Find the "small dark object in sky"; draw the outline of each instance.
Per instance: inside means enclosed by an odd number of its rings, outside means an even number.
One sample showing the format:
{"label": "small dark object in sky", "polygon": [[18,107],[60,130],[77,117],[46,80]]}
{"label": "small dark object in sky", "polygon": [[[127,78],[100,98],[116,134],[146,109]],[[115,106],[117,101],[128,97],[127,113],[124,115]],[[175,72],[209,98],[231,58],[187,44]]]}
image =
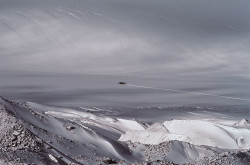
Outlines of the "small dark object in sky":
{"label": "small dark object in sky", "polygon": [[126,84],[126,82],[119,82],[120,85],[122,85]]}

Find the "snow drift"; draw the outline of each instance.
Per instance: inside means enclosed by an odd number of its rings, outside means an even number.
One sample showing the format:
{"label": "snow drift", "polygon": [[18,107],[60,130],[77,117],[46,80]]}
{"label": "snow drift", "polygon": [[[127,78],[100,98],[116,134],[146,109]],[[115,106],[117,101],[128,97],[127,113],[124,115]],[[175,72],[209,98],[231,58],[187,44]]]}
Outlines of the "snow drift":
{"label": "snow drift", "polygon": [[[79,164],[130,164],[136,162],[158,163],[167,164],[171,162],[181,164],[190,162],[194,164],[210,164],[216,160],[227,161],[233,164],[250,163],[248,150],[250,147],[250,136],[249,123],[246,118],[240,121],[228,119],[223,115],[223,119],[218,117],[223,114],[215,113],[199,116],[199,120],[192,117],[184,115],[183,119],[175,120],[167,120],[161,122],[163,118],[168,119],[173,112],[181,118],[181,114],[195,114],[195,118],[200,112],[200,108],[168,108],[164,109],[154,108],[135,109],[117,108],[102,108],[92,107],[70,108],[50,106],[42,105],[30,102],[24,103],[16,103],[0,98],[0,162],[3,163],[24,163],[28,164],[32,163],[41,164],[68,164],[72,163]],[[137,118],[128,117],[132,115]]]}
{"label": "snow drift", "polygon": [[250,129],[244,126],[247,122],[246,120],[244,124],[240,124],[244,127],[237,127],[238,123],[232,125],[218,124],[211,121],[189,120],[173,120],[169,121],[166,121],[161,124],[154,124],[146,130],[130,131],[126,132],[126,134],[122,135],[119,140],[126,141],[130,140],[133,142],[139,142],[145,144],[152,144],[156,145],[166,141],[176,140],[179,141],[187,142],[191,144],[202,146],[203,145],[221,148],[228,149],[250,149]]}

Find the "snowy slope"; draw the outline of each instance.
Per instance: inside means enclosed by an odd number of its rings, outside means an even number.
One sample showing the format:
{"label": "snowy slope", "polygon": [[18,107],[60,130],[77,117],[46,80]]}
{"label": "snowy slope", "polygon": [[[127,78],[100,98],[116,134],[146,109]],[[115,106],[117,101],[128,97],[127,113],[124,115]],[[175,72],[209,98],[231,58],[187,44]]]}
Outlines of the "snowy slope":
{"label": "snowy slope", "polygon": [[[0,161],[16,162],[18,157],[19,162],[45,164],[49,162],[53,164],[59,163],[64,164],[76,163],[77,164],[86,164],[117,163],[130,164],[137,161],[141,162],[161,163],[166,164],[170,162],[181,164],[191,162],[195,162],[195,164],[209,164],[217,159],[221,161],[228,161],[234,164],[239,164],[243,162],[248,162],[249,138],[250,140],[249,122],[245,119],[238,121],[226,118],[227,115],[216,113],[204,114],[197,119],[200,109],[194,108],[167,108],[165,112],[163,109],[156,108],[152,112],[152,108],[126,110],[125,108],[115,109],[105,109],[94,107],[68,108],[43,105],[30,102],[24,103],[15,103],[0,97],[0,118],[2,119],[0,123],[1,136],[0,149]],[[195,114],[194,118],[185,116],[178,120],[174,119],[160,122],[163,118],[172,118],[187,112]],[[128,113],[140,115],[136,118],[128,117]],[[37,159],[31,156],[35,150]],[[151,118],[157,113],[160,118]],[[172,112],[176,112],[173,116],[169,116]],[[25,150],[28,146],[32,150]],[[9,159],[6,158],[6,154],[9,155]],[[29,145],[27,141],[31,142]]]}

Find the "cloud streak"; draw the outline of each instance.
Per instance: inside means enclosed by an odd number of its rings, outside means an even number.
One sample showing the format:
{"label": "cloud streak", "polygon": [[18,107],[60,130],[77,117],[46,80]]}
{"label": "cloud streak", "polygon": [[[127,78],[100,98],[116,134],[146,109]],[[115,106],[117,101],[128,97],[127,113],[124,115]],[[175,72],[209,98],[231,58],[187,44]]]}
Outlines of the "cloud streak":
{"label": "cloud streak", "polygon": [[245,0],[236,1],[230,0],[214,1],[200,1],[196,0],[186,1],[169,1],[157,0],[153,2],[148,0],[144,1],[134,1],[108,0],[99,1],[93,0],[77,1],[73,0],[69,3],[68,1],[44,1],[37,4],[29,0],[13,1],[0,1],[0,70],[16,70],[63,73],[131,75],[144,74],[209,74],[224,74],[228,73],[248,78],[250,74],[249,61],[250,24],[249,1]]}

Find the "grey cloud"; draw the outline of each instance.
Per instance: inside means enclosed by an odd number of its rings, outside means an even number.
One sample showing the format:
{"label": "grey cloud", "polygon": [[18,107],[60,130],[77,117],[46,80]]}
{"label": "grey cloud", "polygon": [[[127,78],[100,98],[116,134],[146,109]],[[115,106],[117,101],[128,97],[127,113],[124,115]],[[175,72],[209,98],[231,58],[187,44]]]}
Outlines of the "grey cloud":
{"label": "grey cloud", "polygon": [[152,0],[86,0],[82,1],[72,0],[46,0],[42,1],[20,0],[0,0],[0,69],[4,70],[13,69],[27,71],[80,73],[99,74],[133,74],[180,73],[185,74],[211,72],[218,72],[222,74],[228,72],[250,78],[249,60],[250,19],[249,0],[235,0],[208,0],[204,1],[198,0],[185,1],[181,0]]}

